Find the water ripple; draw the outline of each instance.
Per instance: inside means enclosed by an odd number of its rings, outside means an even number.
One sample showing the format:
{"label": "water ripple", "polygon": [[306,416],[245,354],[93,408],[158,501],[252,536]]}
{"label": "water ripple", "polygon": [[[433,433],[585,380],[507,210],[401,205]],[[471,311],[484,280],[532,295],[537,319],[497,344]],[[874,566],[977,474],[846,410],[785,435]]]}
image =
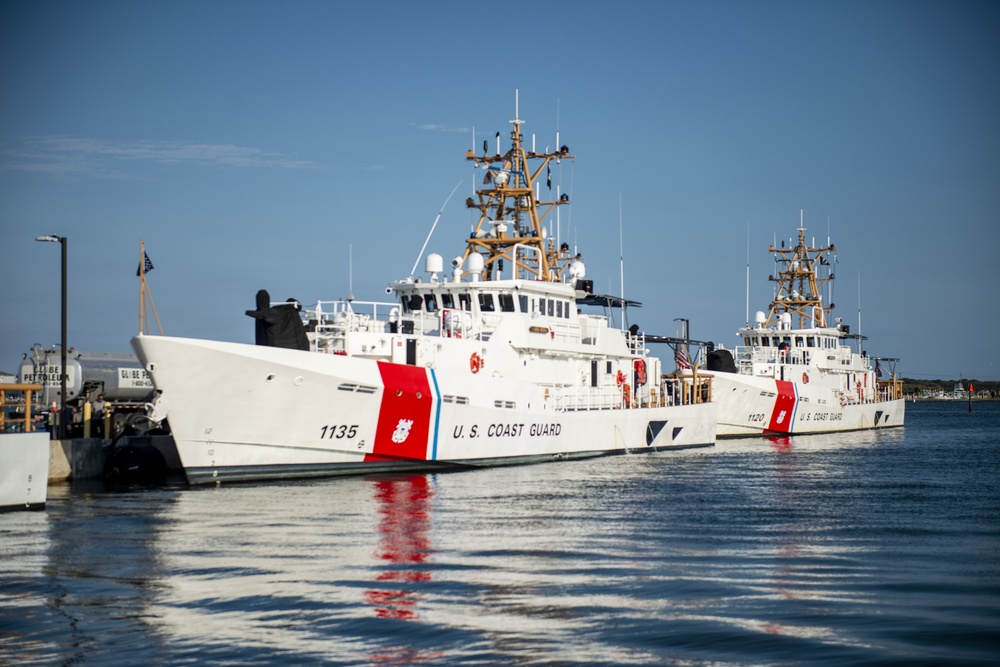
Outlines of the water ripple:
{"label": "water ripple", "polygon": [[609,665],[993,664],[1000,617],[1000,410],[961,421],[944,406],[920,404],[909,410],[907,429],[836,436],[723,442],[714,449],[470,472],[199,489],[175,486],[117,494],[89,486],[53,487],[46,512],[0,515],[0,649],[4,660],[27,665],[241,664],[404,665],[444,664]]}

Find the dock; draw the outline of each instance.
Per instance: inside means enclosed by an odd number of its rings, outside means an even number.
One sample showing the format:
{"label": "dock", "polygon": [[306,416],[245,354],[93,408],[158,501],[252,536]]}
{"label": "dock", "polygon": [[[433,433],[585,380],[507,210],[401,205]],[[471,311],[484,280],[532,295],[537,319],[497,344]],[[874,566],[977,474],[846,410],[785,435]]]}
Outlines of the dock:
{"label": "dock", "polygon": [[41,385],[0,384],[0,512],[44,509],[47,498],[48,485],[75,481],[104,479],[109,459],[115,451],[130,445],[155,449],[162,455],[168,472],[179,472],[181,468],[172,437],[168,435],[149,435],[127,436],[118,440],[91,437],[56,439],[37,422],[32,419],[33,396],[41,389]]}
{"label": "dock", "polygon": [[[78,438],[65,440],[49,440],[48,484],[61,483],[79,480],[103,479],[107,462],[115,446],[111,440],[94,438]],[[139,435],[125,437],[117,446],[122,447],[130,445],[150,445],[163,455],[169,472],[174,473],[182,470],[172,437],[168,435],[144,436]]]}

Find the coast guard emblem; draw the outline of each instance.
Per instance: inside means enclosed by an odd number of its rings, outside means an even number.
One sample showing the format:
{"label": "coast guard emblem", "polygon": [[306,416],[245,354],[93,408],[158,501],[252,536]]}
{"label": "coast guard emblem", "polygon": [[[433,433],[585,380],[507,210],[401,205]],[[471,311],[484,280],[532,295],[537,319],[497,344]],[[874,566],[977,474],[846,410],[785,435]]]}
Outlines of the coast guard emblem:
{"label": "coast guard emblem", "polygon": [[413,420],[401,419],[398,423],[396,428],[392,435],[392,441],[397,444],[405,442],[409,434],[410,429],[413,424]]}

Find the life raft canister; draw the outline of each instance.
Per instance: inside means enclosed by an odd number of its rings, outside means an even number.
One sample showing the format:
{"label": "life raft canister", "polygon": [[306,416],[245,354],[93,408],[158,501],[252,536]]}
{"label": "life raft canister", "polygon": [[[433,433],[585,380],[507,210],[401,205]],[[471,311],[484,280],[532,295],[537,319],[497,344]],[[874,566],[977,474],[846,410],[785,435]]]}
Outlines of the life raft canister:
{"label": "life raft canister", "polygon": [[646,364],[644,360],[640,359],[634,361],[634,370],[636,378],[636,384],[640,386],[646,384]]}
{"label": "life raft canister", "polygon": [[462,338],[462,333],[461,322],[460,317],[454,309],[442,309],[441,314],[441,329],[445,337],[449,337]]}

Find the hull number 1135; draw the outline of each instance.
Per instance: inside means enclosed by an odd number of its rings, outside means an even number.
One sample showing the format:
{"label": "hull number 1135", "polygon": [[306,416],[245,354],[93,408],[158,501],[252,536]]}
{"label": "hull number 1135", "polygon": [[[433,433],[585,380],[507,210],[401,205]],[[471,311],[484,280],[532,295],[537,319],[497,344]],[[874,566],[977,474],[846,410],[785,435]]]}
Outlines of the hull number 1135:
{"label": "hull number 1135", "polygon": [[356,425],[323,425],[321,432],[321,439],[339,439],[346,438],[350,439],[355,438],[358,426]]}

